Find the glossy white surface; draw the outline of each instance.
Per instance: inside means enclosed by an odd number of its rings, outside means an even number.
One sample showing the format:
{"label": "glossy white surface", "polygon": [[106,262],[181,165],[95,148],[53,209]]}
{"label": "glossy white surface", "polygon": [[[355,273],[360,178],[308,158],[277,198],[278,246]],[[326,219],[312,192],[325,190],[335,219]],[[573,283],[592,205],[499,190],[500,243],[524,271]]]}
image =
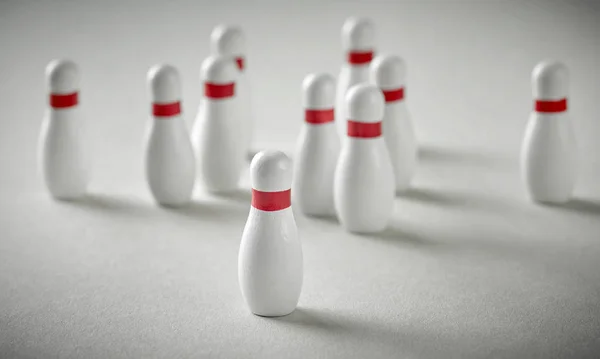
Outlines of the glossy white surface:
{"label": "glossy white surface", "polygon": [[[600,140],[600,86],[597,2],[517,1],[467,1],[237,2],[92,1],[0,1],[0,108],[0,329],[0,356],[11,358],[151,358],[212,357],[472,359],[489,358],[595,358],[598,352],[600,272]],[[237,266],[240,239],[249,211],[249,174],[242,174],[242,192],[223,198],[196,191],[189,207],[171,211],[155,206],[144,181],[142,132],[147,121],[149,100],[144,77],[154,63],[170,62],[181,71],[184,119],[191,125],[203,91],[198,79],[199,64],[209,53],[209,34],[218,23],[239,24],[246,30],[256,113],[256,148],[282,148],[291,153],[302,124],[300,83],[309,72],[337,73],[343,57],[339,39],[342,22],[350,15],[368,15],[375,23],[381,53],[397,53],[407,61],[408,100],[422,148],[413,188],[405,198],[396,198],[390,228],[379,235],[350,235],[335,223],[295,215],[304,254],[304,282],[297,309],[287,317],[269,320],[251,314],[240,293]],[[555,58],[570,66],[570,115],[580,151],[580,176],[571,202],[564,206],[541,206],[530,202],[520,177],[519,150],[532,104],[530,77],[533,67],[543,58]],[[48,98],[43,69],[50,60],[63,57],[76,60],[81,72],[81,102],[94,151],[94,172],[88,200],[69,204],[51,200],[36,169],[36,139]]]}

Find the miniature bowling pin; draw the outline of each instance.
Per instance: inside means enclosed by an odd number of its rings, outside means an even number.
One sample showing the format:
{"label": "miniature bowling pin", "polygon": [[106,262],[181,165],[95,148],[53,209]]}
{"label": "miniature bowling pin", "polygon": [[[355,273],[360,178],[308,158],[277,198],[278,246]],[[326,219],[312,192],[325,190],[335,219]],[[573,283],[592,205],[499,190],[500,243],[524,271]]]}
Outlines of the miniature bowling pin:
{"label": "miniature bowling pin", "polygon": [[84,121],[78,102],[79,88],[79,72],[76,64],[67,60],[53,60],[46,68],[46,76],[50,94],[49,99],[49,105],[42,123],[39,146],[39,161],[44,181],[49,191],[54,198],[64,200],[75,199],[84,195],[87,189],[90,175],[90,160],[85,136]]}
{"label": "miniature bowling pin", "polygon": [[382,119],[384,112],[384,98],[382,93],[376,86],[369,84],[359,84],[349,90],[346,97],[347,106],[346,111],[349,117],[347,124],[347,132],[348,138],[344,141],[335,172],[334,183],[334,201],[336,212],[341,223],[348,231],[359,233],[374,233],[384,230],[392,213],[395,194],[394,172],[385,142],[382,136]]}
{"label": "miniature bowling pin", "polygon": [[374,56],[375,40],[375,32],[373,23],[369,19],[352,17],[346,20],[342,28],[341,38],[343,50],[346,56],[346,62],[342,65],[338,79],[336,94],[336,121],[339,135],[341,139],[346,139],[346,125],[347,115],[345,112],[345,96],[348,89],[357,84],[369,81],[369,66]]}
{"label": "miniature bowling pin", "polygon": [[240,117],[243,139],[243,145],[246,152],[250,151],[253,127],[253,111],[251,97],[251,93],[247,76],[247,60],[245,55],[246,51],[245,39],[244,34],[241,28],[234,26],[220,25],[215,27],[211,35],[211,50],[213,55],[220,56],[228,56],[233,57],[236,63],[239,73],[236,84],[237,94],[239,98],[242,115]]}
{"label": "miniature bowling pin", "polygon": [[296,157],[294,163],[294,176],[293,185],[294,199],[304,214],[318,216],[326,216],[335,215],[333,200],[333,178],[340,148],[340,143],[334,122],[334,112],[335,80],[329,74],[313,74],[306,76],[303,85],[303,103],[305,110],[304,123],[299,136],[296,149]]}
{"label": "miniature bowling pin", "polygon": [[239,282],[242,294],[251,311],[257,315],[270,317],[290,314],[296,308],[301,291],[303,279],[303,257],[301,243],[298,237],[297,228],[291,206],[292,165],[290,160],[283,152],[267,150],[255,155],[250,166],[252,190],[251,209],[242,236],[239,252],[238,267]]}
{"label": "miniature bowling pin", "polygon": [[236,83],[238,72],[232,57],[212,56],[203,61],[201,73],[204,84],[204,96],[201,101],[198,113],[192,133],[192,142],[197,154],[199,176],[205,187],[209,192],[220,193],[231,192],[237,189],[246,155],[242,140],[242,133],[240,117],[241,113],[238,102]]}
{"label": "miniature bowling pin", "polygon": [[147,79],[152,99],[152,122],[146,141],[146,158],[145,163],[146,177],[151,193],[159,204],[166,206],[179,206],[188,203],[193,191],[196,171],[194,154],[187,129],[181,114],[181,86],[178,71],[170,65],[156,65],[149,70]]}
{"label": "miniature bowling pin", "polygon": [[394,169],[396,192],[402,192],[408,189],[415,170],[417,158],[417,146],[412,122],[407,107],[405,99],[405,89],[406,67],[405,62],[399,56],[378,56],[371,65],[371,81],[384,92],[385,106],[383,118],[383,136],[389,152],[392,165]]}
{"label": "miniature bowling pin", "polygon": [[525,184],[531,198],[536,202],[563,203],[569,200],[576,181],[577,162],[576,144],[567,105],[568,91],[568,71],[565,65],[559,62],[545,61],[538,64],[534,69],[532,75],[532,82],[534,102],[534,109],[529,119],[522,145],[521,154],[521,169]]}

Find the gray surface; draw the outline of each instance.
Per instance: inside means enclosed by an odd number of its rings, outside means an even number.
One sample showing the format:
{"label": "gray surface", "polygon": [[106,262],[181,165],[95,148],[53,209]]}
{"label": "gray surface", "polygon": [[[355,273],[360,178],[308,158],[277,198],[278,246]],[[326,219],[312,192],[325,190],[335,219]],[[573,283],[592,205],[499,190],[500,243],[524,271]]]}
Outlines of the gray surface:
{"label": "gray surface", "polygon": [[[304,5],[156,3],[8,1],[0,3],[0,185],[0,357],[47,358],[202,357],[347,358],[386,357],[413,358],[596,358],[600,347],[600,88],[600,13],[596,2],[503,2],[337,3]],[[334,222],[297,217],[305,254],[305,283],[297,312],[278,320],[253,317],[243,303],[237,284],[237,249],[249,206],[247,191],[223,200],[197,193],[191,208],[175,211],[154,207],[144,182],[141,140],[149,106],[144,73],[155,62],[169,61],[180,69],[184,82],[184,113],[191,124],[200,95],[199,64],[208,51],[208,32],[219,21],[242,24],[250,41],[249,61],[256,108],[256,146],[291,149],[301,122],[300,85],[303,76],[310,71],[329,71],[336,75],[340,59],[339,30],[345,16],[353,14],[369,15],[376,21],[381,50],[403,54],[409,65],[408,99],[423,152],[413,192],[398,201],[391,229],[380,236],[364,237],[345,234]],[[528,202],[519,179],[517,156],[524,127],[531,105],[529,74],[536,62],[546,57],[560,58],[571,67],[572,85],[570,107],[581,150],[581,175],[574,202],[564,207],[539,207]],[[91,197],[83,203],[58,203],[47,198],[35,165],[36,141],[46,98],[42,69],[51,58],[65,56],[78,61],[83,72],[82,106],[86,111],[96,153]]]}

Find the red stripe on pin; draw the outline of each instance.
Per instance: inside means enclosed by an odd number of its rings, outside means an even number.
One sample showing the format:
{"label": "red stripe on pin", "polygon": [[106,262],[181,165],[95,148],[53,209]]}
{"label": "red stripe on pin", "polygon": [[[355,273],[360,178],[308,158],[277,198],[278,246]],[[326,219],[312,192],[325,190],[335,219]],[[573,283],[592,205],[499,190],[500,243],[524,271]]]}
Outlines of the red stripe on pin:
{"label": "red stripe on pin", "polygon": [[255,208],[264,211],[277,211],[285,209],[291,207],[291,189],[275,192],[265,192],[252,189],[252,200],[251,205]]}
{"label": "red stripe on pin", "polygon": [[334,109],[317,110],[309,109],[305,109],[305,122],[312,124],[322,124],[332,122],[334,121]]}
{"label": "red stripe on pin", "polygon": [[368,123],[359,122],[348,120],[347,129],[347,133],[349,137],[362,138],[373,138],[380,137],[382,133],[382,122]]}
{"label": "red stripe on pin", "polygon": [[50,94],[49,102],[51,107],[58,109],[67,108],[75,106],[78,104],[78,91],[70,94]]}
{"label": "red stripe on pin", "polygon": [[356,65],[367,64],[371,62],[373,58],[374,54],[373,51],[368,51],[366,52],[349,52],[348,55],[348,63],[351,64]]}
{"label": "red stripe on pin", "polygon": [[385,100],[386,103],[391,102],[399,101],[404,99],[404,88],[397,88],[399,89],[387,90],[382,90]]}
{"label": "red stripe on pin", "polygon": [[223,84],[214,84],[206,82],[205,85],[205,96],[209,98],[219,99],[226,98],[234,96],[235,88],[235,83]]}
{"label": "red stripe on pin", "polygon": [[162,104],[157,103],[153,103],[152,110],[154,116],[159,117],[168,117],[177,115],[181,113],[181,108],[180,103],[178,100],[177,102]]}
{"label": "red stripe on pin", "polygon": [[535,111],[542,113],[554,113],[563,112],[567,110],[567,98],[562,98],[564,99],[554,101],[542,100],[535,100]]}
{"label": "red stripe on pin", "polygon": [[236,60],[237,65],[239,69],[239,70],[243,71],[244,69],[244,58],[242,57],[237,57]]}

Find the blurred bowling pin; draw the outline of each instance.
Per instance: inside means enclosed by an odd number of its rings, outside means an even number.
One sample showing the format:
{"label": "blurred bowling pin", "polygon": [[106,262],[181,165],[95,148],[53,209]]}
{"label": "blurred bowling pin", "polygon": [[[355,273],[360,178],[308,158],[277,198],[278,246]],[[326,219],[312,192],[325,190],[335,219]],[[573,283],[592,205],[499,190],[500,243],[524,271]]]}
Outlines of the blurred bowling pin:
{"label": "blurred bowling pin", "polygon": [[158,203],[167,206],[178,206],[186,203],[191,199],[195,178],[195,160],[187,129],[181,114],[181,86],[178,71],[170,65],[156,65],[148,71],[148,84],[153,102],[152,107],[152,124],[146,140],[146,178],[152,194]]}
{"label": "blurred bowling pin", "polygon": [[236,84],[237,95],[239,99],[242,115],[240,117],[243,139],[243,144],[245,152],[250,151],[252,139],[253,123],[253,111],[251,97],[251,93],[247,76],[247,66],[245,38],[242,29],[236,26],[220,25],[215,27],[211,35],[211,50],[213,55],[225,56],[229,56],[233,57],[239,70],[239,75]]}
{"label": "blurred bowling pin", "polygon": [[344,141],[335,172],[334,185],[334,200],[336,212],[341,223],[349,232],[370,233],[382,231],[386,226],[392,213],[395,193],[394,173],[386,145],[382,135],[382,119],[384,111],[384,98],[382,93],[376,86],[369,84],[359,84],[349,90],[346,97],[348,118],[347,125],[348,138]]}
{"label": "blurred bowling pin", "polygon": [[385,101],[385,107],[383,119],[383,134],[394,170],[396,191],[401,192],[408,189],[415,171],[417,156],[417,148],[413,126],[405,101],[405,89],[406,67],[405,63],[399,56],[378,56],[371,65],[371,81],[382,90]]}
{"label": "blurred bowling pin", "polygon": [[343,64],[338,78],[336,94],[336,121],[339,135],[341,139],[346,139],[346,125],[347,115],[345,112],[345,96],[348,89],[357,84],[369,81],[369,65],[374,57],[375,39],[375,32],[373,23],[368,19],[351,17],[346,20],[342,28],[342,32],[341,37],[343,50],[346,56],[346,63]]}
{"label": "blurred bowling pin", "polygon": [[533,95],[535,100],[534,109],[528,122],[522,146],[521,157],[522,174],[529,194],[533,200],[540,202],[562,203],[568,201],[572,193],[576,180],[577,162],[576,144],[567,106],[568,88],[568,72],[565,65],[559,62],[545,61],[538,64],[533,70],[532,77]]}
{"label": "blurred bowling pin", "polygon": [[305,108],[305,120],[297,144],[294,165],[294,199],[299,206],[302,212],[308,215],[322,216],[335,214],[333,202],[333,178],[340,148],[339,138],[334,123],[334,102],[335,82],[332,76],[325,74],[311,74],[306,77],[303,83],[303,104]]}
{"label": "blurred bowling pin", "polygon": [[236,81],[239,74],[232,57],[211,56],[202,63],[202,81],[204,81],[204,96],[201,102],[192,133],[192,142],[197,154],[199,175],[208,191],[217,193],[233,191],[237,189],[246,155],[243,145],[239,103],[238,104]]}
{"label": "blurred bowling pin", "polygon": [[291,160],[281,151],[264,151],[256,154],[251,163],[252,201],[248,219],[242,235],[238,261],[239,282],[242,294],[251,311],[259,316],[281,316],[289,314],[296,308],[301,291],[303,279],[303,259],[301,243],[298,237],[297,228],[291,206],[290,189],[292,178]]}
{"label": "blurred bowling pin", "polygon": [[53,60],[46,68],[46,76],[50,94],[49,99],[49,106],[42,123],[39,146],[39,161],[45,183],[52,196],[58,199],[75,199],[85,194],[88,185],[90,174],[90,161],[84,129],[84,119],[80,111],[78,100],[79,90],[79,74],[76,64],[67,60]]}

